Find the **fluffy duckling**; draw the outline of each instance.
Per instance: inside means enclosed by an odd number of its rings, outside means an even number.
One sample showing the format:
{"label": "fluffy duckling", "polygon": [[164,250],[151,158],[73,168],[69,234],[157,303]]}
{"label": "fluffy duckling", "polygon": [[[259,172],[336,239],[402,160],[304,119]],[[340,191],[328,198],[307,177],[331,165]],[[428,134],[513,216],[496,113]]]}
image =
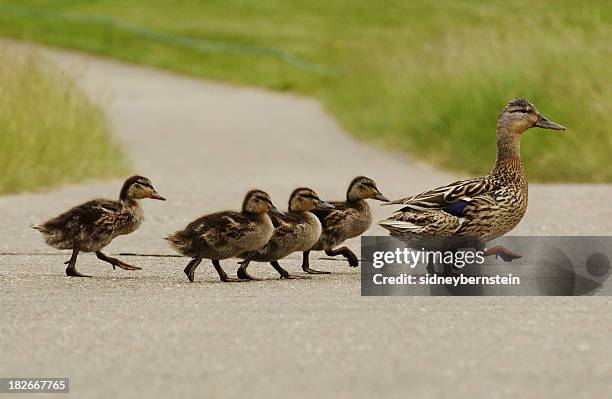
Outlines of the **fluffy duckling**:
{"label": "fluffy duckling", "polygon": [[347,247],[342,247],[334,250],[333,248],[348,239],[359,236],[369,229],[372,222],[372,215],[371,210],[365,199],[374,199],[385,202],[389,201],[378,189],[375,183],[372,179],[362,176],[353,179],[347,190],[346,201],[331,202],[335,209],[318,209],[312,210],[322,223],[323,230],[320,239],[312,248],[303,252],[303,262],[302,267],[305,272],[313,274],[329,274],[329,272],[314,270],[309,267],[309,252],[323,250],[329,256],[343,255],[348,261],[350,266],[354,267],[358,266],[358,260],[355,254]]}
{"label": "fluffy duckling", "polygon": [[125,270],[137,270],[142,268],[132,266],[123,262],[118,259],[106,256],[100,250],[109,244],[117,236],[129,234],[138,229],[144,219],[144,214],[138,200],[147,198],[165,201],[165,199],[156,192],[149,179],[141,176],[132,176],[126,180],[120,192],[119,201],[104,199],[93,200],[74,207],[58,216],[40,225],[31,226],[42,233],[47,244],[57,249],[69,249],[73,250],[71,258],[64,264],[67,264],[66,275],[76,277],[91,277],[80,273],[76,269],[76,262],[79,252],[95,252],[98,258],[113,265],[113,270],[117,266]]}
{"label": "fluffy duckling", "polygon": [[275,227],[274,232],[269,242],[258,250],[242,254],[238,257],[246,260],[241,265],[237,272],[238,277],[243,279],[258,280],[246,272],[250,261],[263,262],[269,262],[282,278],[304,278],[300,276],[295,276],[290,274],[278,264],[278,260],[283,258],[294,252],[309,250],[318,240],[322,231],[322,226],[319,220],[311,211],[315,209],[334,209],[332,205],[320,199],[316,192],[308,188],[298,188],[292,192],[289,199],[288,212],[284,215],[271,215],[272,221]]}
{"label": "fluffy duckling", "polygon": [[166,237],[172,247],[181,254],[193,258],[184,270],[190,282],[194,282],[194,272],[204,258],[211,260],[221,280],[225,282],[232,282],[249,281],[245,279],[228,277],[220,265],[219,260],[235,257],[243,253],[253,251],[265,245],[273,235],[274,227],[268,212],[283,215],[273,204],[268,194],[260,190],[252,190],[247,193],[244,199],[241,212],[225,211],[204,216],[190,223],[186,228]]}

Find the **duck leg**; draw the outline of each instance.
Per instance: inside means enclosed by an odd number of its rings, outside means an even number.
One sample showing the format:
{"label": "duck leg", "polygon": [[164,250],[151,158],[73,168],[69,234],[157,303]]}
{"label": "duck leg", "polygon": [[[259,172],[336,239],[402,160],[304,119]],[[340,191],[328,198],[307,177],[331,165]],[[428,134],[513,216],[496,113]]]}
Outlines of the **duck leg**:
{"label": "duck leg", "polygon": [[195,270],[199,265],[201,262],[203,258],[195,256],[191,261],[190,261],[186,267],[185,266],[184,272],[191,283],[192,282],[194,281],[194,274]]}
{"label": "duck leg", "polygon": [[510,262],[515,259],[523,257],[519,254],[518,254],[507,248],[498,245],[494,247],[484,249],[484,256],[488,256],[495,255],[497,260],[498,256],[499,257],[506,262]]}
{"label": "duck leg", "polygon": [[90,277],[92,276],[82,274],[76,270],[76,262],[79,251],[80,251],[78,247],[74,248],[70,259],[63,263],[68,265],[66,269],[66,275],[72,277]]}
{"label": "duck leg", "polygon": [[428,260],[428,263],[426,269],[427,273],[428,273],[431,275],[435,275],[436,273],[435,269],[435,265],[433,261],[434,260]]}
{"label": "duck leg", "polygon": [[[448,277],[452,277],[459,276],[463,273],[456,273],[459,269],[454,266],[454,262],[444,262],[444,269],[443,276]],[[454,249],[452,249],[453,257],[454,260],[455,258],[455,253],[458,252]]]}
{"label": "duck leg", "polygon": [[215,268],[222,282],[243,282],[250,281],[246,279],[229,277],[222,268],[219,262],[219,260],[212,260],[213,265]]}
{"label": "duck leg", "polygon": [[356,255],[347,247],[342,247],[335,250],[331,249],[327,250],[325,250],[325,253],[329,256],[343,255],[348,261],[349,262],[349,266],[353,267],[357,267],[358,265],[358,259]]}
{"label": "duck leg", "polygon": [[261,279],[254,277],[247,272],[247,268],[250,262],[250,258],[249,260],[248,258],[241,262],[240,261],[240,266],[238,270],[237,271],[237,276],[239,279],[248,280],[260,281]]}
{"label": "duck leg", "polygon": [[306,276],[293,275],[288,272],[283,268],[282,268],[278,262],[279,261],[273,261],[269,263],[273,266],[273,268],[280,274],[281,280],[282,278],[289,279],[306,279],[310,277]]}
{"label": "duck leg", "polygon": [[310,251],[304,251],[303,254],[303,259],[302,268],[304,272],[311,274],[330,274],[330,272],[326,271],[321,271],[309,268],[309,255]]}
{"label": "duck leg", "polygon": [[95,251],[97,258],[103,261],[110,263],[113,267],[113,269],[116,269],[115,265],[125,270],[141,270],[141,268],[139,267],[132,266],[119,260],[119,259],[107,256],[103,253],[100,251]]}

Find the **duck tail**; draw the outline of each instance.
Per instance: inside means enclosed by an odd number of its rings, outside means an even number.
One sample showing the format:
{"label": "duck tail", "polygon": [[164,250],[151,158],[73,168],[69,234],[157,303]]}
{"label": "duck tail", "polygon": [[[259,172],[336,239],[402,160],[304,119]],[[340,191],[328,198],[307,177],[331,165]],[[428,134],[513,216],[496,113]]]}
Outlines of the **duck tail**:
{"label": "duck tail", "polygon": [[165,238],[173,249],[179,253],[186,256],[194,256],[192,251],[193,245],[193,239],[187,234],[181,230],[167,236]]}
{"label": "duck tail", "polygon": [[50,232],[50,231],[45,225],[31,224],[30,223],[30,227],[44,234],[49,234]]}
{"label": "duck tail", "polygon": [[385,229],[389,231],[392,236],[398,235],[409,234],[419,234],[424,230],[423,226],[417,225],[408,221],[404,221],[395,219],[393,217],[380,221],[378,224]]}

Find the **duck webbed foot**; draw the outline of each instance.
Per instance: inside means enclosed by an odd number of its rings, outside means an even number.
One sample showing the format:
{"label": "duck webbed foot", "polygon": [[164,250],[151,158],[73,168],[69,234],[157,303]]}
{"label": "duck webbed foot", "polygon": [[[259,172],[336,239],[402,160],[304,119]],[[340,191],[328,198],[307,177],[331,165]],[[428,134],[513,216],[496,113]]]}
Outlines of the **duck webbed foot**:
{"label": "duck webbed foot", "polygon": [[251,275],[247,272],[247,268],[251,260],[247,258],[241,262],[239,262],[240,266],[238,270],[237,271],[237,276],[239,279],[246,280],[250,280],[257,281],[262,280]]}
{"label": "duck webbed foot", "polygon": [[194,274],[195,270],[199,265],[201,263],[202,259],[201,257],[194,257],[187,265],[184,270],[184,272],[191,283],[192,282],[194,281]]}
{"label": "duck webbed foot", "polygon": [[496,259],[499,257],[506,262],[510,262],[515,259],[518,259],[522,257],[522,255],[518,254],[507,248],[499,245],[491,248],[488,248],[483,251],[485,256],[495,255]]}
{"label": "duck webbed foot", "polygon": [[76,262],[79,251],[79,249],[73,249],[73,252],[70,259],[63,263],[68,265],[66,269],[66,275],[70,277],[90,277],[92,276],[82,274],[76,270]]}
{"label": "duck webbed foot", "polygon": [[348,261],[350,267],[357,267],[359,263],[358,264],[358,259],[356,255],[347,247],[342,247],[335,250],[332,249],[326,250],[325,249],[325,253],[329,256],[343,255]]}
{"label": "duck webbed foot", "polygon": [[445,277],[457,277],[462,275],[462,273],[458,272],[460,270],[451,263],[445,263],[444,266],[444,272],[441,274]]}
{"label": "duck webbed foot", "polygon": [[222,282],[244,282],[249,281],[248,279],[238,278],[229,277],[222,268],[219,262],[219,260],[212,260],[213,265],[217,272]]}
{"label": "duck webbed foot", "polygon": [[309,255],[310,251],[306,251],[304,252],[303,253],[303,259],[302,268],[304,272],[311,274],[330,274],[330,272],[326,271],[321,271],[309,268]]}
{"label": "duck webbed foot", "polygon": [[287,279],[306,279],[310,278],[308,276],[304,276],[294,275],[291,274],[283,268],[282,268],[278,262],[279,261],[273,261],[269,263],[273,266],[273,268],[280,274],[281,280],[282,278]]}
{"label": "duck webbed foot", "polygon": [[141,268],[130,265],[116,258],[111,257],[107,256],[103,253],[100,251],[96,251],[96,254],[97,258],[101,260],[111,264],[113,267],[113,269],[116,269],[116,265],[117,266],[125,270],[141,270]]}

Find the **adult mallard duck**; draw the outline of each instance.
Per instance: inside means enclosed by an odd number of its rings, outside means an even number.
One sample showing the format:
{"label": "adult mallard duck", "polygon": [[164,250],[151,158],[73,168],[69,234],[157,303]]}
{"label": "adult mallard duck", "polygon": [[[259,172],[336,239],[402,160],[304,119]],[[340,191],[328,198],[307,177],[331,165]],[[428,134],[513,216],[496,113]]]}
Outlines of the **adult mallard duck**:
{"label": "adult mallard duck", "polygon": [[111,242],[117,236],[129,234],[138,229],[144,219],[144,214],[138,200],[147,198],[165,201],[154,189],[149,179],[141,176],[132,176],[125,181],[119,195],[119,201],[103,199],[93,200],[74,207],[58,216],[40,225],[32,225],[33,228],[43,233],[46,243],[57,249],[69,249],[73,250],[71,258],[64,264],[67,264],[66,275],[76,277],[91,277],[82,274],[76,270],[76,262],[79,252],[95,252],[98,258],[113,265],[113,270],[117,266],[125,270],[137,270],[141,268],[124,263],[118,259],[106,256],[101,250]]}
{"label": "adult mallard duck", "polygon": [[268,194],[260,190],[252,190],[247,193],[244,199],[241,212],[225,211],[204,216],[190,223],[186,228],[166,237],[172,247],[181,254],[193,258],[184,270],[190,282],[194,282],[194,272],[204,258],[211,260],[221,280],[225,282],[233,282],[248,281],[247,279],[228,277],[218,261],[225,259],[236,257],[243,253],[253,251],[264,246],[271,239],[274,229],[273,224],[268,212],[283,215],[273,204]]}
{"label": "adult mallard duck", "polygon": [[[534,105],[523,99],[514,99],[507,104],[500,114],[497,127],[497,160],[491,172],[484,177],[459,181],[412,196],[388,203],[406,205],[387,219],[380,222],[381,226],[389,231],[392,236],[410,242],[416,237],[471,237],[482,243],[497,238],[511,231],[522,219],[527,208],[528,198],[528,184],[520,154],[520,135],[532,127],[557,130],[566,130],[563,126],[550,121],[539,113]],[[485,255],[498,255],[506,262],[521,256],[506,248],[497,246],[485,250]]]}
{"label": "adult mallard duck", "polygon": [[303,252],[303,262],[302,267],[305,272],[313,274],[328,274],[330,272],[314,270],[309,267],[309,252],[324,250],[328,256],[344,255],[352,268],[358,266],[358,260],[356,256],[348,247],[334,248],[348,239],[360,236],[369,228],[372,222],[372,212],[365,199],[375,199],[381,201],[389,201],[380,191],[372,179],[360,175],[352,180],[347,190],[346,201],[330,202],[335,209],[316,209],[312,211],[321,221],[323,229],[320,238],[314,246],[308,250]]}
{"label": "adult mallard duck", "polygon": [[317,242],[320,237],[322,230],[321,222],[311,211],[315,209],[334,209],[333,205],[321,200],[316,192],[308,188],[299,188],[294,190],[290,196],[288,210],[284,215],[271,215],[272,221],[275,227],[274,232],[269,242],[258,250],[241,254],[240,258],[245,259],[237,272],[238,278],[258,280],[247,273],[247,267],[250,261],[263,262],[269,262],[282,278],[302,278],[302,276],[295,276],[290,274],[279,265],[278,260],[283,258],[294,252],[308,250]]}

